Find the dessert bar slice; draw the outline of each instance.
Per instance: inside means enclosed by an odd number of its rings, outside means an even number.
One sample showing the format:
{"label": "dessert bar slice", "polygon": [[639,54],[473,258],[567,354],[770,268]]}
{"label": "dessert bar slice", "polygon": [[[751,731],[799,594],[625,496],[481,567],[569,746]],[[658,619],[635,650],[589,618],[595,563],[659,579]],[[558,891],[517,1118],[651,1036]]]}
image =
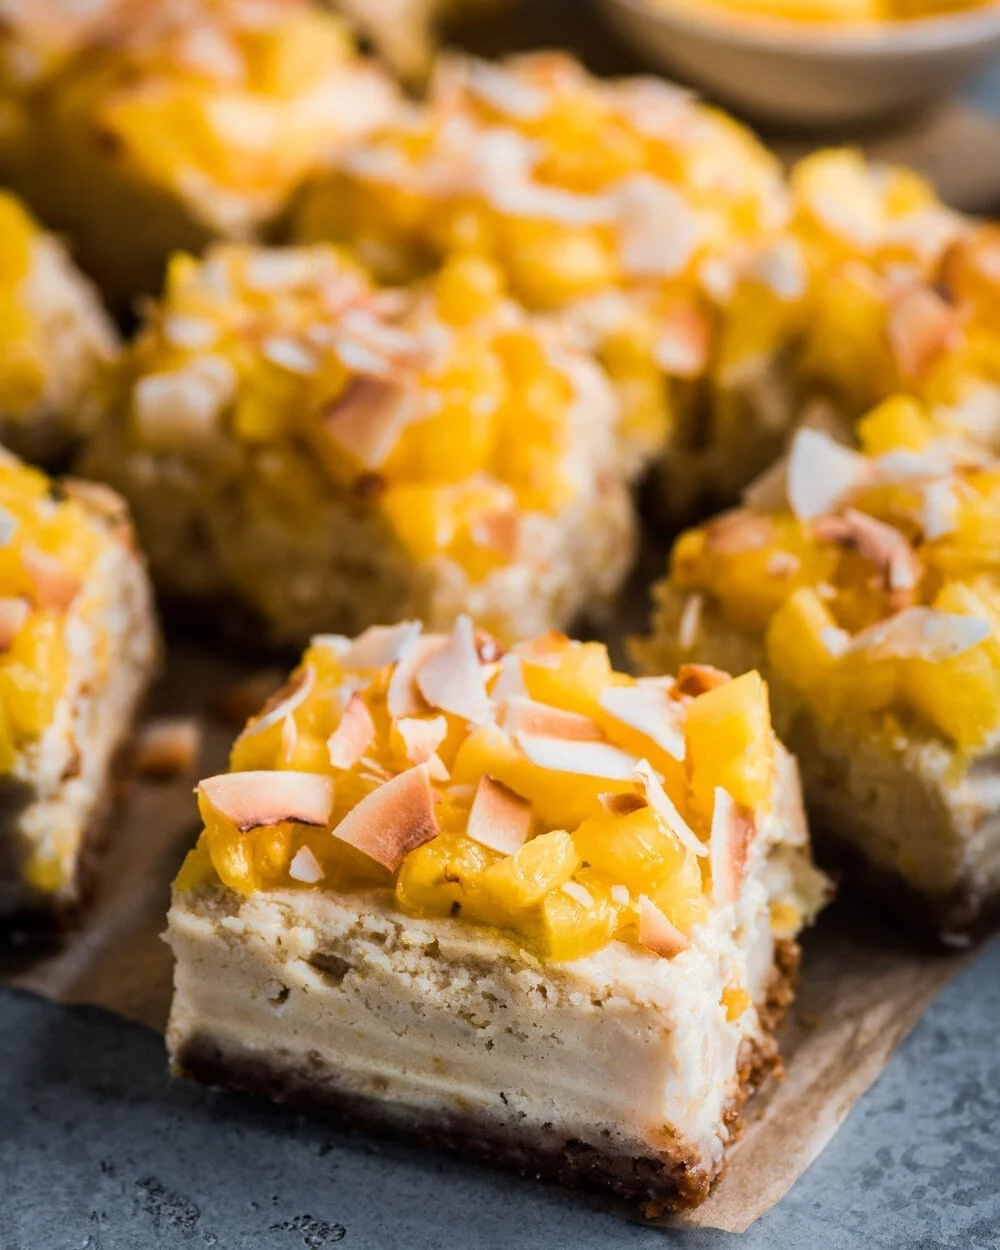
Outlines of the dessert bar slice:
{"label": "dessert bar slice", "polygon": [[87,432],[98,410],[93,387],[104,365],[113,357],[117,344],[116,332],[90,285],[76,270],[59,241],[39,227],[16,197],[0,190],[0,438],[5,446],[32,460],[50,461],[70,450]]}
{"label": "dessert bar slice", "polygon": [[865,455],[838,445],[814,430],[799,431],[786,464],[750,493],[756,506],[730,512],[680,537],[673,551],[669,577],[657,588],[652,637],[638,647],[650,670],[691,660],[766,673],[778,732],[798,757],[815,833],[886,897],[907,905],[908,915],[949,939],[982,925],[1000,901],[1000,803],[996,783],[1000,743],[1000,588],[997,581],[996,547],[1000,524],[1000,464],[952,436],[945,439],[929,413],[912,398],[899,396],[874,409],[858,426]]}
{"label": "dessert bar slice", "polygon": [[755,673],[736,679],[697,666],[641,683],[611,669],[604,647],[550,634],[507,651],[463,616],[448,635],[423,632],[418,624],[372,628],[357,638],[317,637],[287,686],[247,727],[233,746],[230,772],[203,780],[198,792],[204,830],[176,880],[167,936],[177,960],[168,1037],[174,1072],[393,1129],[527,1172],[668,1207],[698,1204],[719,1175],[747,1094],[779,1062],[774,1031],[792,994],[799,931],[823,901],[827,883],[811,865],[795,765],[771,732],[766,687]]}
{"label": "dessert bar slice", "polygon": [[[0,106],[11,119],[0,134],[0,178],[23,195],[47,224],[68,233],[81,263],[101,287],[115,312],[128,312],[134,295],[158,290],[168,255],[177,247],[199,250],[213,237],[249,239],[274,225],[301,180],[339,144],[379,126],[397,107],[395,88],[377,66],[356,56],[350,37],[335,17],[310,0],[177,0],[156,4],[108,0],[85,6],[68,0],[18,5],[0,38],[0,55],[12,68],[0,77]],[[36,68],[30,76],[19,72],[25,64]]]}
{"label": "dessert bar slice", "polygon": [[102,819],[110,794],[112,757],[125,738],[156,661],[157,643],[150,593],[142,560],[135,548],[124,505],[110,490],[88,483],[56,482],[0,452],[0,923],[62,923],[84,898],[102,833]]}
{"label": "dessert bar slice", "polygon": [[427,280],[399,290],[375,289],[349,257],[326,244],[285,250],[216,244],[200,262],[182,254],[172,261],[166,290],[120,363],[109,412],[80,470],[110,483],[128,498],[156,581],[165,595],[197,603],[212,620],[247,622],[255,642],[305,644],[317,630],[357,632],[371,624],[417,616],[444,628],[466,609],[503,637],[524,636],[568,623],[581,608],[595,609],[618,588],[631,562],[634,526],[629,487],[630,470],[617,445],[619,406],[605,375],[554,324],[531,318],[505,296],[500,272],[483,259],[458,254]]}

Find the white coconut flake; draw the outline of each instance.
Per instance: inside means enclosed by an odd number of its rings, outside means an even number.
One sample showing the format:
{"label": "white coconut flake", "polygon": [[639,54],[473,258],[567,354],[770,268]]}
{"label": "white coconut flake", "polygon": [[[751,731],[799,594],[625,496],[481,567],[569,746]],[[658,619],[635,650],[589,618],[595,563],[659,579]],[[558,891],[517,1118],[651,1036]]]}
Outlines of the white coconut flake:
{"label": "white coconut flake", "polygon": [[923,492],[921,527],[926,541],[933,541],[953,532],[958,526],[958,502],[952,482],[946,479],[938,479],[928,484]]}
{"label": "white coconut flake", "polygon": [[543,93],[514,74],[488,62],[476,59],[469,62],[466,77],[466,85],[470,92],[497,112],[522,121],[537,120],[545,111],[546,99]]}
{"label": "white coconut flake", "polygon": [[632,779],[636,781],[654,811],[667,827],[687,849],[697,856],[707,855],[707,849],[684,819],[664,789],[659,778],[647,760],[640,760],[632,771]]}
{"label": "white coconut flake", "polygon": [[515,653],[507,653],[499,660],[497,676],[490,692],[490,696],[494,704],[498,706],[512,699],[519,698],[527,698],[528,694],[520,658]]}
{"label": "white coconut flake", "polygon": [[421,633],[422,625],[419,621],[405,621],[395,626],[372,626],[359,635],[340,656],[344,668],[360,671],[377,670],[397,661]]}
{"label": "white coconut flake", "polygon": [[245,729],[240,737],[249,738],[262,733],[274,725],[291,717],[295,711],[310,696],[315,684],[315,674],[311,665],[306,665],[278,701],[270,704],[256,721]]}
{"label": "white coconut flake", "polygon": [[314,355],[295,340],[288,338],[270,338],[264,342],[261,350],[264,358],[284,370],[304,376],[315,374],[318,368],[318,362]]}
{"label": "white coconut flake", "polygon": [[987,640],[991,632],[989,622],[975,617],[950,613],[927,607],[918,606],[909,608],[853,636],[848,649],[852,653],[864,652],[871,659],[917,659],[933,662],[947,661],[960,655]]}
{"label": "white coconut flake", "polygon": [[6,547],[10,545],[17,531],[19,524],[17,520],[7,509],[0,506],[0,548]]}
{"label": "white coconut flake", "polygon": [[492,706],[485,688],[484,676],[476,645],[474,628],[470,616],[459,616],[445,645],[434,653],[418,670],[415,677],[417,687],[428,704],[475,724],[482,724],[492,717]]}
{"label": "white coconut flake", "polygon": [[314,884],[323,879],[325,875],[324,870],[312,851],[308,846],[301,846],[293,857],[289,865],[288,874],[294,880],[307,884]]}
{"label": "white coconut flake", "polygon": [[579,883],[571,881],[563,884],[561,888],[563,893],[571,899],[586,908],[594,906],[594,897],[586,887]]}
{"label": "white coconut flake", "polygon": [[810,520],[834,512],[850,494],[871,481],[873,468],[863,456],[840,445],[824,434],[812,429],[800,429],[795,436],[789,456],[787,487],[788,501],[798,520]]}
{"label": "white coconut flake", "polygon": [[680,616],[678,626],[678,644],[683,651],[689,651],[694,647],[699,637],[704,606],[704,596],[700,594],[689,594],[685,600]]}
{"label": "white coconut flake", "polygon": [[672,699],[665,689],[648,686],[609,686],[598,695],[599,706],[612,717],[641,734],[677,760],[683,762],[685,755],[684,725],[686,718],[686,708],[679,701]]}
{"label": "white coconut flake", "polygon": [[661,278],[676,277],[688,268],[704,238],[704,225],[699,215],[674,188],[649,175],[641,174],[623,180],[616,189],[617,227],[622,267],[628,275],[637,278]]}
{"label": "white coconut flake", "polygon": [[750,272],[774,294],[786,302],[794,302],[802,297],[806,290],[806,276],[805,263],[801,247],[796,240],[782,239],[762,253],[755,261]]}
{"label": "white coconut flake", "polygon": [[544,736],[521,733],[515,736],[515,742],[529,760],[540,767],[555,771],[610,780],[628,780],[639,762],[636,757],[605,742],[571,741]]}
{"label": "white coconut flake", "polygon": [[615,903],[621,907],[627,907],[632,899],[628,887],[622,884],[614,884],[610,890],[610,896]]}

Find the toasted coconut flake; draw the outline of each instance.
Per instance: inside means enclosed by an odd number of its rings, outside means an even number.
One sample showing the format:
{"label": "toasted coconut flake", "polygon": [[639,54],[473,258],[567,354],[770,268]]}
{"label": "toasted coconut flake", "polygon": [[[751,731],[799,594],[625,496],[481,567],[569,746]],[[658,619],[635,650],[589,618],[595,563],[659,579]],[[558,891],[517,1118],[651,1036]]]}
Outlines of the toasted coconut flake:
{"label": "toasted coconut flake", "polygon": [[327,408],[324,414],[325,429],[333,440],[368,469],[377,469],[383,464],[397,444],[404,430],[417,413],[416,394],[412,386],[396,378],[359,375],[351,379],[342,395]]}
{"label": "toasted coconut flake", "polygon": [[39,608],[64,612],[71,606],[82,586],[82,580],[67,568],[61,561],[31,545],[26,545],[22,552],[23,567],[31,583],[33,600]]}
{"label": "toasted coconut flake", "polygon": [[138,734],[133,748],[132,763],[137,772],[147,777],[159,779],[169,779],[190,771],[196,766],[201,746],[201,728],[197,720],[190,718],[164,718],[145,725]]}
{"label": "toasted coconut flake", "polygon": [[311,665],[305,665],[280,689],[273,694],[265,704],[258,718],[243,731],[242,737],[252,737],[289,718],[295,711],[310,695],[315,685],[315,675]]}
{"label": "toasted coconut flake", "polygon": [[0,651],[8,651],[26,622],[31,610],[27,600],[19,597],[5,597],[0,599]]}
{"label": "toasted coconut flake", "polygon": [[508,653],[500,658],[498,674],[490,692],[493,703],[500,705],[514,698],[527,698],[527,689],[519,656],[513,653]]}
{"label": "toasted coconut flake", "polygon": [[627,780],[638,763],[637,757],[605,742],[569,740],[523,733],[515,735],[516,743],[527,758],[538,766],[555,771],[610,780]]}
{"label": "toasted coconut flake", "polygon": [[755,829],[752,815],[738,805],[729,793],[722,787],[716,787],[715,791],[709,851],[714,903],[719,907],[736,902]]}
{"label": "toasted coconut flake", "polygon": [[517,646],[515,650],[522,662],[538,667],[553,668],[558,667],[565,653],[566,648],[571,645],[569,638],[564,634],[554,631],[550,631],[530,641]]}
{"label": "toasted coconut flake", "polygon": [[774,527],[770,518],[750,511],[739,509],[724,514],[709,524],[705,531],[705,550],[723,554],[747,552],[767,547],[773,539]]}
{"label": "toasted coconut flake", "polygon": [[365,754],[376,738],[376,727],[367,706],[357,691],[351,693],[342,714],[340,722],[327,741],[330,763],[335,768],[345,770],[352,768]]}
{"label": "toasted coconut flake", "polygon": [[642,734],[657,746],[679,761],[683,761],[685,757],[684,723],[686,718],[686,711],[683,705],[672,698],[665,687],[633,685],[609,687],[602,691],[598,699],[599,706],[612,717]]}
{"label": "toasted coconut flake", "polygon": [[398,656],[388,685],[386,698],[389,714],[395,720],[422,715],[428,710],[416,682],[417,673],[425,662],[443,649],[447,642],[446,635],[428,634],[413,638]]}
{"label": "toasted coconut flake", "polygon": [[378,670],[398,661],[411,644],[421,633],[422,625],[416,621],[406,621],[394,626],[373,626],[367,629],[351,642],[339,658],[345,668],[357,671]]}
{"label": "toasted coconut flake", "polygon": [[497,663],[504,657],[505,653],[504,647],[495,636],[483,629],[477,628],[474,633],[475,646],[478,659],[482,665],[489,665]]}
{"label": "toasted coconut flake", "polygon": [[600,804],[609,815],[616,817],[624,817],[648,807],[649,803],[643,795],[635,792],[626,792],[624,793],[603,793],[598,796]]}
{"label": "toasted coconut flake", "polygon": [[708,363],[711,331],[707,318],[699,311],[687,305],[675,305],[660,319],[659,328],[660,333],[654,348],[654,356],[657,363],[666,375],[684,378],[696,378],[703,374]]}
{"label": "toasted coconut flake", "polygon": [[632,776],[640,787],[647,801],[661,821],[683,846],[699,857],[707,854],[707,849],[684,819],[664,789],[659,778],[646,759],[637,764]]}
{"label": "toasted coconut flake", "polygon": [[959,311],[930,288],[918,287],[907,291],[897,298],[890,310],[888,324],[888,335],[898,367],[905,378],[917,378],[924,374],[936,355],[947,346],[960,327],[961,319]]}
{"label": "toasted coconut flake", "polygon": [[434,809],[435,799],[427,765],[423,764],[404,771],[371,792],[349,812],[333,831],[333,837],[348,844],[389,871],[395,873],[408,853],[438,836],[439,829]]}
{"label": "toasted coconut flake", "polygon": [[499,510],[485,514],[477,519],[470,528],[470,536],[476,545],[495,552],[505,560],[512,560],[516,555],[521,529],[520,515],[514,510]]}
{"label": "toasted coconut flake", "polygon": [[588,908],[594,905],[594,897],[588,889],[578,882],[571,881],[563,884],[561,888],[563,893],[583,907]]}
{"label": "toasted coconut flake", "polygon": [[294,855],[289,865],[288,874],[291,879],[307,884],[314,884],[325,878],[325,872],[311,849],[304,845]]}
{"label": "toasted coconut flake", "polygon": [[448,733],[447,721],[443,715],[433,718],[404,718],[395,723],[402,738],[407,759],[414,764],[427,763],[432,780],[444,782],[448,780],[450,775],[447,768],[437,754],[437,749],[444,740]]}
{"label": "toasted coconut flake", "polygon": [[682,650],[687,651],[694,647],[699,637],[704,605],[704,596],[700,594],[689,594],[686,598],[681,612],[678,624],[678,644]]}
{"label": "toasted coconut flake", "polygon": [[690,944],[687,938],[673,924],[657,905],[647,895],[640,895],[638,901],[639,930],[638,939],[640,944],[655,954],[667,958],[671,958],[687,950]]}
{"label": "toasted coconut flake", "polygon": [[918,585],[923,571],[920,560],[901,531],[864,513],[848,508],[841,517],[821,517],[814,523],[813,532],[820,541],[831,542],[855,551],[878,568],[885,589],[891,591],[911,591]]}
{"label": "toasted coconut flake", "polygon": [[199,789],[211,806],[243,833],[262,827],[269,827],[287,821],[318,827],[326,827],[333,810],[334,786],[332,778],[312,773],[287,770],[260,770],[217,775],[201,781]]}
{"label": "toasted coconut flake", "polygon": [[604,741],[604,735],[599,726],[590,718],[580,714],[559,709],[526,697],[514,697],[506,700],[502,726],[511,737],[519,733],[556,738],[571,741]]}
{"label": "toasted coconut flake", "polygon": [[502,783],[487,775],[483,775],[478,784],[468,818],[467,835],[480,844],[507,855],[513,854],[526,842],[531,826],[532,810],[530,802]]}
{"label": "toasted coconut flake", "polygon": [[620,907],[627,907],[632,899],[628,887],[622,884],[614,884],[610,890],[610,895],[613,901]]}
{"label": "toasted coconut flake", "polygon": [[940,611],[929,607],[917,606],[908,608],[888,619],[860,632],[851,639],[847,650],[852,653],[864,652],[871,658],[919,659],[934,662],[950,660],[987,640],[991,633],[989,623],[979,618]]}
{"label": "toasted coconut flake", "polygon": [[485,686],[484,677],[478,654],[472,622],[468,616],[462,615],[456,621],[453,629],[445,644],[425,661],[416,672],[415,679],[417,687],[429,705],[450,713],[474,724],[482,724],[491,718],[492,708]]}
{"label": "toasted coconut flake", "polygon": [[710,665],[696,664],[682,664],[679,669],[676,681],[672,689],[673,697],[696,697],[731,681],[731,675]]}
{"label": "toasted coconut flake", "polygon": [[808,521],[835,511],[849,495],[870,482],[874,472],[873,466],[861,455],[844,447],[819,430],[803,428],[796,434],[789,457],[787,479],[788,504],[798,519]]}

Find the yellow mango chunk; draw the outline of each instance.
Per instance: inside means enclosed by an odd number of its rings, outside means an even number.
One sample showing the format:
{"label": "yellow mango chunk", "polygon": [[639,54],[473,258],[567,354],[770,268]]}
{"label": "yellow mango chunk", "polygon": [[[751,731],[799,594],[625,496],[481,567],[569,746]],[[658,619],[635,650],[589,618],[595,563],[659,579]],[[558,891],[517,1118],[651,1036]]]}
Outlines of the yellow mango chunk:
{"label": "yellow mango chunk", "polygon": [[710,821],[716,787],[723,787],[739,805],[752,809],[769,800],[773,783],[774,741],[771,727],[767,686],[757,672],[749,672],[697,697],[690,705],[686,725],[687,756],[693,808]]}
{"label": "yellow mango chunk", "polygon": [[634,893],[649,893],[653,886],[680,869],[688,852],[674,835],[664,828],[652,808],[647,806],[624,816],[615,816],[601,810],[583,823],[573,834],[573,840],[581,859],[605,874],[613,881],[623,883]]}
{"label": "yellow mango chunk", "polygon": [[612,883],[598,873],[582,869],[567,890],[560,887],[546,896],[541,905],[540,944],[543,957],[553,961],[569,961],[582,958],[602,948],[614,939],[622,921],[624,908],[614,900],[611,894]]}
{"label": "yellow mango chunk", "polygon": [[539,835],[525,844],[513,855],[502,858],[482,873],[482,884],[490,896],[504,911],[512,913],[523,911],[536,905],[551,891],[568,882],[580,865],[580,858],[569,834],[560,830]]}
{"label": "yellow mango chunk", "polygon": [[836,628],[836,622],[824,603],[812,589],[804,587],[796,591],[784,602],[771,619],[765,639],[768,660],[782,677],[798,690],[816,695],[822,690],[834,667],[835,658],[824,639],[824,631]]}
{"label": "yellow mango chunk", "polygon": [[896,395],[886,400],[868,413],[855,425],[856,433],[863,450],[868,455],[879,456],[895,449],[905,449],[919,451],[933,441],[937,433],[922,404],[913,398],[905,395]]}

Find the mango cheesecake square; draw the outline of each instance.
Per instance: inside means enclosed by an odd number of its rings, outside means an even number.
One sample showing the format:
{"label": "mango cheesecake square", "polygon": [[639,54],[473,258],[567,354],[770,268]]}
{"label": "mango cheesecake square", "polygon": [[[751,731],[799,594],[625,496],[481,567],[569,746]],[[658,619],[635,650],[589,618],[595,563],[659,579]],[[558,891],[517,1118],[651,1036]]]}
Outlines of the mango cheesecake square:
{"label": "mango cheesecake square", "polygon": [[0,438],[4,445],[31,460],[49,462],[66,454],[83,439],[98,411],[95,395],[99,377],[117,350],[117,334],[90,283],[77,271],[59,240],[40,228],[17,197],[0,190]]}
{"label": "mango cheesecake square", "polygon": [[872,411],[858,425],[862,451],[849,450],[816,430],[799,431],[787,460],[749,493],[753,505],[729,512],[682,536],[674,546],[668,577],[656,588],[651,637],[635,648],[650,670],[691,661],[764,672],[770,685],[776,728],[798,759],[816,837],[881,896],[899,905],[913,921],[951,941],[983,927],[1000,904],[1000,815],[995,780],[1000,729],[1000,665],[996,537],[1000,506],[1000,465],[980,448],[943,431],[931,413],[910,396],[897,396]]}
{"label": "mango cheesecake square", "polygon": [[197,795],[204,829],[175,881],[167,935],[177,960],[168,1038],[174,1073],[386,1127],[525,1172],[668,1207],[696,1205],[718,1178],[746,1096],[779,1061],[774,1031],[792,994],[799,932],[826,898],[826,880],[812,867],[795,765],[771,730],[766,687],[755,673],[736,679],[694,665],[673,678],[636,680],[612,670],[604,647],[548,634],[508,651],[462,616],[449,634],[427,633],[416,622],[315,639],[288,684],[235,740],[229,772],[202,780]]}
{"label": "mango cheesecake square", "polygon": [[79,469],[111,484],[128,498],[158,587],[166,597],[197,608],[214,625],[230,622],[259,644],[302,646],[315,631],[357,632],[373,624],[416,616],[445,629],[464,610],[507,639],[563,626],[582,610],[597,611],[619,586],[631,562],[635,529],[629,486],[632,468],[620,451],[618,401],[602,370],[553,323],[529,316],[506,295],[500,272],[480,257],[455,255],[427,279],[399,289],[377,289],[349,257],[327,245],[285,249],[216,244],[200,261],[181,255],[172,262],[163,301],[152,306],[110,383],[109,409]]}
{"label": "mango cheesecake square", "polygon": [[0,927],[62,926],[82,903],[93,880],[112,788],[111,761],[126,739],[157,659],[157,638],[149,586],[122,501],[105,487],[68,480],[55,482],[4,452],[0,453]]}
{"label": "mango cheesecake square", "polygon": [[666,444],[660,467],[660,497],[667,514],[680,521],[737,502],[741,490],[780,456],[801,424],[814,425],[852,442],[857,421],[875,404],[901,391],[955,411],[955,420],[975,424],[990,398],[975,384],[990,382],[988,356],[981,341],[993,315],[983,289],[988,283],[966,276],[988,249],[975,239],[973,222],[943,205],[928,182],[906,167],[865,160],[856,150],[834,149],[817,152],[798,162],[790,171],[788,221],[735,267],[728,296],[718,316],[703,379],[702,404],[679,409],[676,433]]}
{"label": "mango cheesecake square", "polygon": [[[176,3],[110,2],[85,7],[92,13],[84,22],[71,0],[19,7],[5,25],[1,59],[13,69],[0,77],[0,179],[26,198],[45,223],[67,233],[85,270],[97,281],[115,312],[127,312],[134,295],[158,290],[168,255],[177,248],[199,250],[213,238],[250,238],[273,227],[301,180],[339,145],[383,123],[397,106],[395,88],[378,67],[358,56],[348,33],[336,17],[310,0],[184,0]],[[32,75],[14,73],[24,62],[37,67]]]}
{"label": "mango cheesecake square", "polygon": [[294,221],[297,238],[348,243],[384,281],[409,280],[458,248],[486,257],[503,270],[512,293],[529,308],[557,313],[570,322],[616,380],[626,409],[623,436],[648,455],[700,410],[699,396],[710,365],[716,323],[743,262],[787,220],[787,192],[776,159],[741,124],[660,78],[643,77],[603,80],[592,76],[569,54],[544,51],[491,62],[449,56],[440,60],[423,103],[398,113],[372,139],[347,147],[305,185]]}

